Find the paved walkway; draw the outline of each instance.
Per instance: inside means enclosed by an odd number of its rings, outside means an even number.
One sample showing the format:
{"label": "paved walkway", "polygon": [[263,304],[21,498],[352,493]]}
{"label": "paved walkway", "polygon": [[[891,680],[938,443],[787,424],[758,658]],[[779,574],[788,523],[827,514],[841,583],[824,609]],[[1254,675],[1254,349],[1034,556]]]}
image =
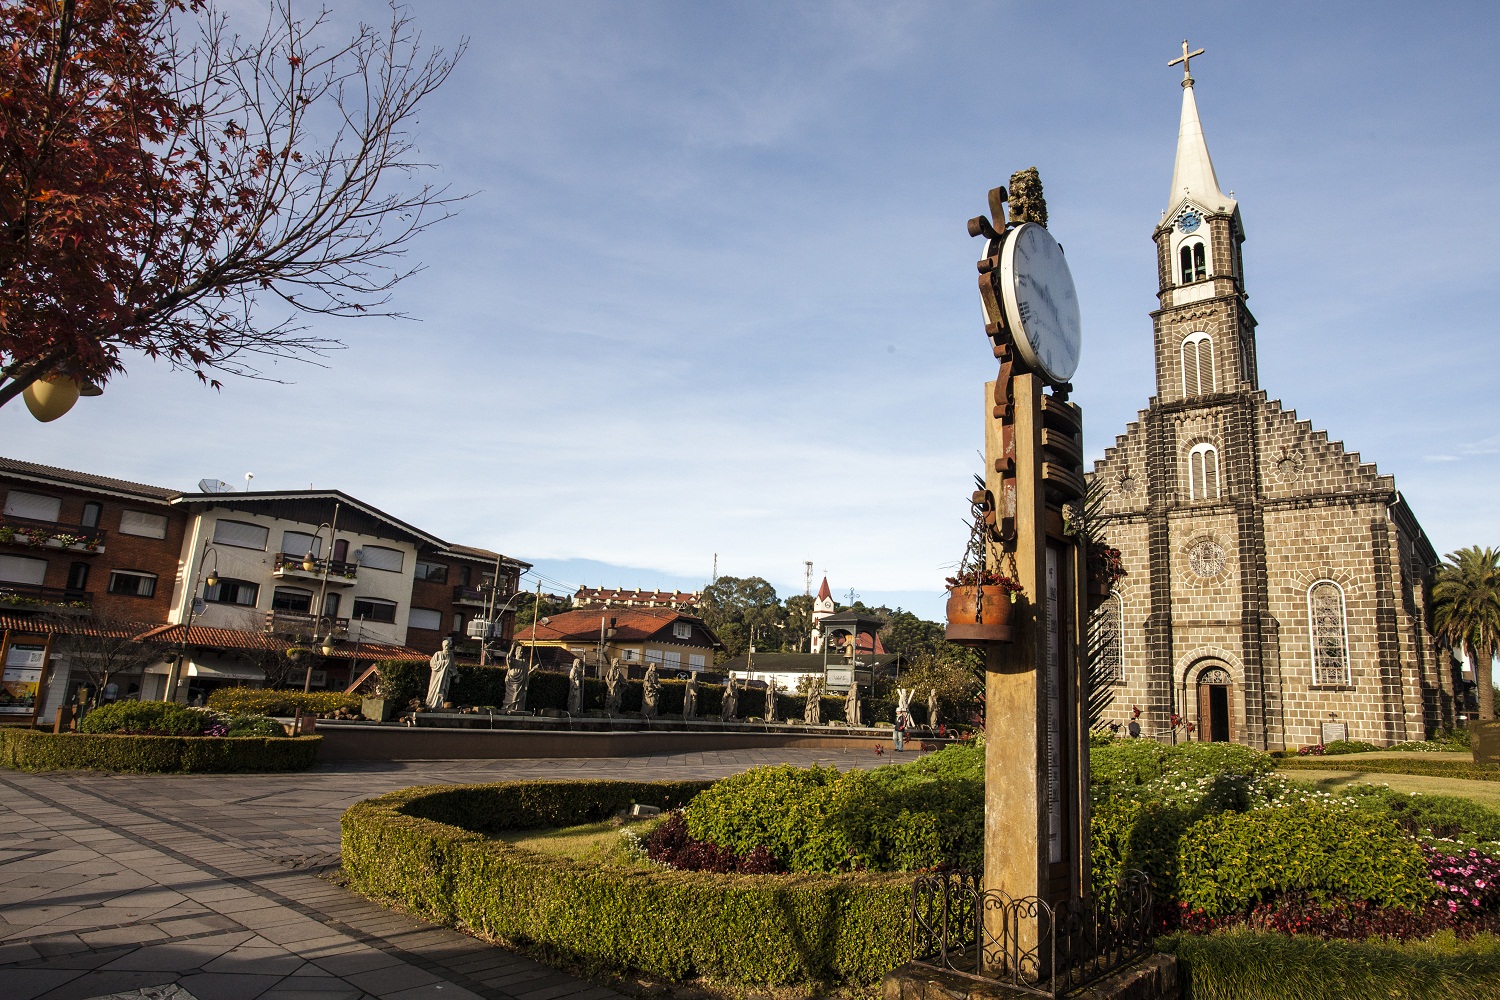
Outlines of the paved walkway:
{"label": "paved walkway", "polygon": [[338,865],[340,813],[357,800],[416,784],[484,782],[517,778],[629,778],[638,780],[715,778],[765,763],[828,764],[846,768],[890,761],[865,752],[822,750],[749,750],[634,758],[333,764],[296,775],[118,776],[84,772],[41,774],[0,771],[0,998],[7,1000],[85,1000],[125,993],[182,1000],[420,1000],[603,1000],[618,994],[468,936],[383,909],[318,876]]}

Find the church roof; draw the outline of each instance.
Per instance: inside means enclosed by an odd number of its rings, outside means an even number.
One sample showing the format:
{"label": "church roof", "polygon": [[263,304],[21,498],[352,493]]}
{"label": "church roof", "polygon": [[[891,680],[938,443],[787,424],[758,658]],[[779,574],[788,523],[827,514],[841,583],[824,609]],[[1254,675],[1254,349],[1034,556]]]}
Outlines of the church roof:
{"label": "church roof", "polygon": [[1185,200],[1190,200],[1210,211],[1231,214],[1237,211],[1237,203],[1221,191],[1207,146],[1195,98],[1192,77],[1186,76],[1183,81],[1183,100],[1177,148],[1167,212],[1170,217]]}
{"label": "church roof", "polygon": [[830,599],[832,595],[826,575],[822,581],[817,597],[820,600]]}

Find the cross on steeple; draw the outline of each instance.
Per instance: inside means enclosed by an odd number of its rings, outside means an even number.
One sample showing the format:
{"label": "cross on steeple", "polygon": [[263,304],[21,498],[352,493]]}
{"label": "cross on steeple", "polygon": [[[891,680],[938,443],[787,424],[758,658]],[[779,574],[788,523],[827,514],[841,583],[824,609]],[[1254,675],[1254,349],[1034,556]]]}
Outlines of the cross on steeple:
{"label": "cross on steeple", "polygon": [[1181,86],[1190,87],[1194,81],[1190,74],[1190,59],[1204,54],[1205,50],[1201,48],[1190,52],[1188,40],[1184,39],[1182,43],[1182,55],[1168,62],[1169,67],[1182,63],[1184,70],[1184,78]]}

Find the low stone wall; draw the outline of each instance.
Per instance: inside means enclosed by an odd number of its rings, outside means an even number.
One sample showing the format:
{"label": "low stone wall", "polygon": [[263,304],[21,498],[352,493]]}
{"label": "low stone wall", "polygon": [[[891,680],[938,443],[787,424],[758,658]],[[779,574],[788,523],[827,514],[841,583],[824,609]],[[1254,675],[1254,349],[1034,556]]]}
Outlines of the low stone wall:
{"label": "low stone wall", "polygon": [[[890,753],[890,729],[840,733],[822,729],[798,732],[794,729],[745,728],[740,730],[604,731],[571,731],[565,728],[535,729],[472,729],[323,723],[316,730],[324,740],[318,757],[325,761],[540,758],[588,758],[766,748],[793,748],[863,750],[873,753],[876,745]],[[919,748],[918,741],[908,740],[909,752]]]}

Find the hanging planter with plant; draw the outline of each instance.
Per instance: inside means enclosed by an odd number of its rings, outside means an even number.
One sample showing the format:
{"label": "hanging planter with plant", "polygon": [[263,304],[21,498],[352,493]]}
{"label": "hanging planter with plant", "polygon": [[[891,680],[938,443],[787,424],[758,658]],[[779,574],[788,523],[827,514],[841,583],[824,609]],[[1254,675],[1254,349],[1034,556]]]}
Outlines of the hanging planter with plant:
{"label": "hanging planter with plant", "polygon": [[1101,606],[1113,591],[1118,581],[1127,575],[1120,550],[1110,545],[1097,543],[1088,545],[1087,556],[1087,592],[1091,610]]}
{"label": "hanging planter with plant", "polygon": [[957,573],[946,580],[948,590],[946,638],[953,643],[981,647],[989,643],[1013,641],[1012,614],[1015,602],[1025,593],[1020,583],[990,564],[989,532],[993,502],[981,479],[976,477],[977,489],[971,501],[973,512],[968,543]]}

